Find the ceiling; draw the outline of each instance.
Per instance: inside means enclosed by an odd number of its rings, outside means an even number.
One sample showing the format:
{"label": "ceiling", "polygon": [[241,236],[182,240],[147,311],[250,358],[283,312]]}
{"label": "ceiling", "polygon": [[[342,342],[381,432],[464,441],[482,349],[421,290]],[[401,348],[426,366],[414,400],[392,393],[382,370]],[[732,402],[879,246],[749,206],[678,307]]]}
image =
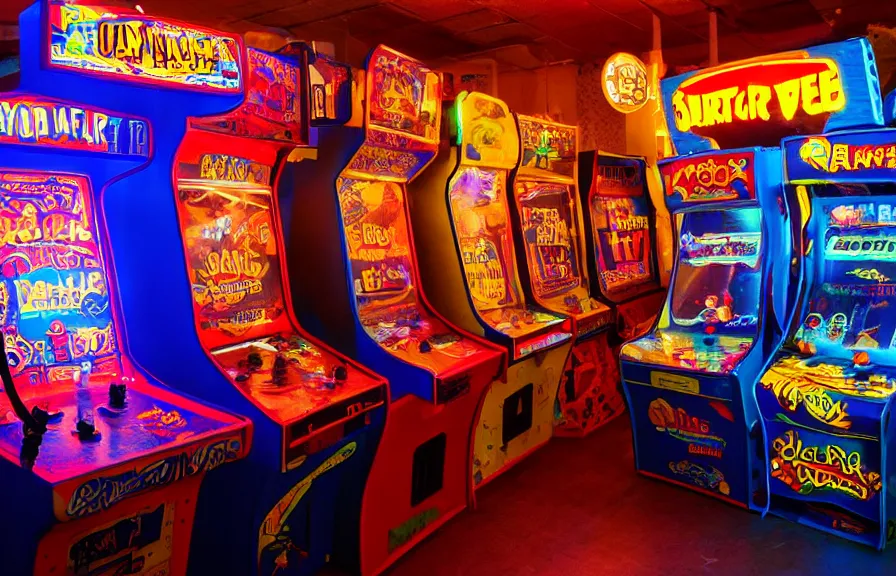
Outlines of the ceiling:
{"label": "ceiling", "polygon": [[[708,57],[708,10],[717,9],[720,61],[726,61],[864,34],[869,23],[896,26],[896,13],[891,0],[138,0],[147,13],[243,32],[263,28],[282,28],[301,40],[345,38],[370,46],[381,42],[434,64],[481,57],[496,59],[501,70],[528,69],[561,62],[586,62],[600,60],[617,51],[641,53],[651,49],[654,14],[661,23],[664,60],[673,67],[705,65]],[[0,55],[14,51],[16,43],[8,37],[14,35],[16,16],[31,0],[0,0]]]}

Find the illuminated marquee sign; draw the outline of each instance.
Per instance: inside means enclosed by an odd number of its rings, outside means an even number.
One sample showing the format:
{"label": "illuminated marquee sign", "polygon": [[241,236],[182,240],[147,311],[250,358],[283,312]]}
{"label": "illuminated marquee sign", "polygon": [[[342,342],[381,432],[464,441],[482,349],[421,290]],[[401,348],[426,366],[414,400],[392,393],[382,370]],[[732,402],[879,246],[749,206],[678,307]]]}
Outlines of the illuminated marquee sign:
{"label": "illuminated marquee sign", "polygon": [[792,52],[735,62],[666,79],[662,81],[663,104],[670,134],[678,154],[715,149],[728,149],[757,146],[778,147],[782,138],[796,134],[813,134],[862,125],[883,125],[883,112],[876,85],[868,80],[868,68],[874,69],[874,57],[868,41],[856,39]]}
{"label": "illuminated marquee sign", "polygon": [[679,195],[683,203],[726,201],[755,198],[754,157],[751,152],[740,152],[690,158],[683,158],[664,163],[661,167],[661,172],[664,182],[664,187],[668,196]]}
{"label": "illuminated marquee sign", "polygon": [[867,470],[860,452],[847,450],[835,444],[823,446],[805,446],[796,431],[789,430],[772,442],[773,449],[776,454],[771,460],[771,476],[787,484],[795,491],[804,494],[817,490],[838,492],[862,501],[868,501],[881,491],[881,474]]}
{"label": "illuminated marquee sign", "polygon": [[644,195],[644,183],[642,175],[642,161],[635,159],[619,159],[619,164],[597,166],[596,191],[601,196],[611,196],[640,197]]}
{"label": "illuminated marquee sign", "polygon": [[237,93],[241,91],[240,51],[237,37],[149,18],[139,14],[116,14],[103,7],[69,4],[62,0],[51,0],[48,5],[50,30],[49,63],[54,66],[130,78],[134,80],[173,84],[222,93]]}
{"label": "illuminated marquee sign", "polygon": [[575,126],[564,125],[537,118],[518,115],[520,135],[522,146],[522,156],[521,169],[541,169],[550,171],[563,176],[572,177],[575,168],[577,132]]}
{"label": "illuminated marquee sign", "polygon": [[814,136],[786,140],[784,144],[788,180],[792,182],[813,182],[817,181],[870,183],[877,182],[891,182],[896,179],[896,130],[886,129],[884,130],[845,132],[823,136]]}
{"label": "illuminated marquee sign", "polygon": [[8,144],[34,145],[119,155],[148,157],[150,152],[150,134],[147,122],[134,118],[118,116],[101,110],[63,102],[21,95],[21,96],[0,97],[0,143]]}

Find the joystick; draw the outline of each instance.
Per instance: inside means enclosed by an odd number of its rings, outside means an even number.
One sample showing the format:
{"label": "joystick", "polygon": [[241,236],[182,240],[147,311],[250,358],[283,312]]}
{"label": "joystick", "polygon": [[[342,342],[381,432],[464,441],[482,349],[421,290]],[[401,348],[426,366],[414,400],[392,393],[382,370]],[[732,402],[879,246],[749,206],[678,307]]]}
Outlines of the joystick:
{"label": "joystick", "polygon": [[124,383],[111,383],[109,389],[109,405],[114,408],[118,409],[122,409],[126,406],[127,400],[127,385]]}
{"label": "joystick", "polygon": [[278,354],[275,359],[272,371],[272,381],[276,386],[281,386],[287,383],[287,373],[288,365],[286,360],[283,356]]}
{"label": "joystick", "polygon": [[336,366],[333,372],[333,379],[339,382],[344,382],[347,378],[347,369],[343,366]]}
{"label": "joystick", "polygon": [[428,353],[431,351],[432,347],[428,340],[425,340],[421,342],[420,341],[419,350],[422,353]]}
{"label": "joystick", "polygon": [[76,431],[80,440],[87,441],[98,439],[99,436],[93,423],[85,419],[77,420],[76,427]]}
{"label": "joystick", "polygon": [[258,352],[253,352],[248,354],[247,359],[247,364],[250,371],[260,369],[263,365],[263,360],[261,356]]}

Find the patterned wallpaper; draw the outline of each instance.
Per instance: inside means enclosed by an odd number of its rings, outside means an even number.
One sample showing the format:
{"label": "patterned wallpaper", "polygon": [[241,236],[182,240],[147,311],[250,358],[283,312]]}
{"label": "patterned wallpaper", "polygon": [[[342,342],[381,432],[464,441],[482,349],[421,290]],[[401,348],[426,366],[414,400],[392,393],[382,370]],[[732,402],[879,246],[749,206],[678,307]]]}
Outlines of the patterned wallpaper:
{"label": "patterned wallpaper", "polygon": [[580,150],[599,150],[620,154],[626,154],[626,121],[624,115],[610,107],[602,93],[600,74],[604,62],[583,65],[579,70],[576,89],[577,99],[578,124],[580,132]]}

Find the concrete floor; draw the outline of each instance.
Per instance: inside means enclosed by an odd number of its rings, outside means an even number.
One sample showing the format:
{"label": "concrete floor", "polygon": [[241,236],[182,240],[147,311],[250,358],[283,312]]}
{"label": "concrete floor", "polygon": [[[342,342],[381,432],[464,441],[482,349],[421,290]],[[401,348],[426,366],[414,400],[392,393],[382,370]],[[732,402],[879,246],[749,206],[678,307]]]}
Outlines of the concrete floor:
{"label": "concrete floor", "polygon": [[398,562],[386,576],[594,576],[761,575],[896,575],[896,550],[880,553],[827,534],[769,516],[764,520],[753,514],[682,489],[642,477],[634,472],[629,421],[626,414],[585,440],[557,439],[480,491],[478,510],[464,512]]}

